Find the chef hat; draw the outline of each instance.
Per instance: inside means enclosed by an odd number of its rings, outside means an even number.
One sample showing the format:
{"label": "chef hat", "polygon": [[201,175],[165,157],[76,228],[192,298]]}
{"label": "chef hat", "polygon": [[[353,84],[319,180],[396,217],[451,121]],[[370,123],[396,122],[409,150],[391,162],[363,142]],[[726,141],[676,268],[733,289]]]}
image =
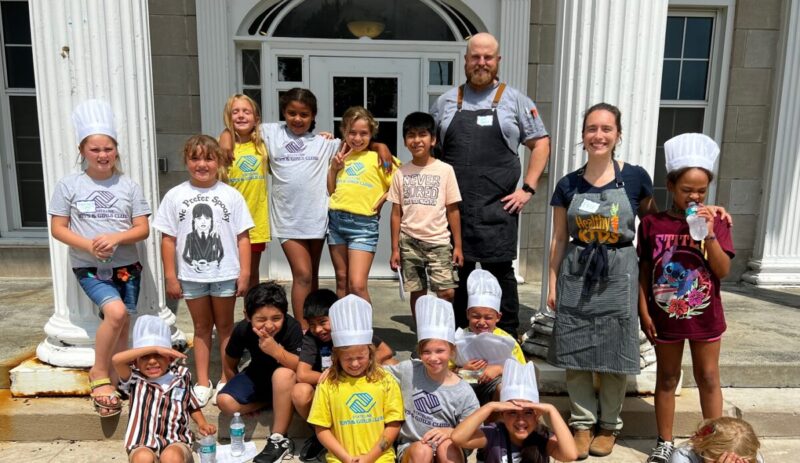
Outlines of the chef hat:
{"label": "chef hat", "polygon": [[454,344],[455,322],[453,308],[451,303],[447,301],[431,295],[423,295],[416,301],[416,312],[417,334],[418,341],[429,339],[438,339]]}
{"label": "chef hat", "polygon": [[133,348],[148,347],[152,347],[156,346],[168,348],[172,347],[170,331],[169,327],[160,317],[151,315],[142,315],[136,320],[133,331]]}
{"label": "chef hat", "polygon": [[355,295],[351,294],[337,301],[330,307],[329,314],[331,329],[331,335],[334,347],[341,347],[372,344],[373,331],[372,326],[372,308],[369,302]]}
{"label": "chef hat", "polygon": [[514,359],[507,359],[504,365],[501,391],[500,396],[500,401],[519,400],[526,400],[539,403],[539,394],[536,379],[535,368],[532,362],[523,365]]}
{"label": "chef hat", "polygon": [[502,293],[498,280],[489,272],[481,269],[475,269],[470,274],[467,281],[468,299],[468,308],[477,307],[486,307],[494,309],[499,313]]}
{"label": "chef hat", "polygon": [[667,172],[669,172],[687,167],[700,167],[710,171],[714,171],[714,165],[717,159],[720,150],[716,142],[708,136],[698,133],[686,133],[674,137],[666,141],[664,145]]}
{"label": "chef hat", "polygon": [[117,133],[114,127],[114,118],[111,106],[105,101],[94,99],[90,99],[79,104],[72,113],[72,118],[75,129],[78,142],[82,142],[86,137],[96,134],[104,134],[117,141]]}

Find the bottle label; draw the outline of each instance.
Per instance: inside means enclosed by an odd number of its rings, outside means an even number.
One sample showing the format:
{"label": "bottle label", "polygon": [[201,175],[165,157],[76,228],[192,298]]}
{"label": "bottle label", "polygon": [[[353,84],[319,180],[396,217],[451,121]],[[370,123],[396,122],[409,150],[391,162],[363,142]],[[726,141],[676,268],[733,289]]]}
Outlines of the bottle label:
{"label": "bottle label", "polygon": [[231,427],[230,429],[230,433],[231,437],[239,437],[244,436],[245,431],[244,427],[238,428]]}
{"label": "bottle label", "polygon": [[216,443],[208,445],[201,445],[200,449],[200,453],[209,454],[215,454],[216,452]]}

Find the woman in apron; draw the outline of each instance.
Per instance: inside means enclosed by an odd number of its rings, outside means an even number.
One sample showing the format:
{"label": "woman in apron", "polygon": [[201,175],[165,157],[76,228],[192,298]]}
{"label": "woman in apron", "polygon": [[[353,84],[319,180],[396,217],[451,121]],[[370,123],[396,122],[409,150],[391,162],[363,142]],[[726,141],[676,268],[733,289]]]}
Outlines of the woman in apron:
{"label": "woman in apron", "polygon": [[[582,168],[563,177],[558,183],[551,202],[554,220],[550,256],[548,306],[557,313],[548,361],[552,364],[566,369],[566,381],[571,407],[570,425],[573,429],[580,459],[610,454],[622,425],[620,414],[626,388],[626,374],[639,374],[638,267],[636,251],[632,242],[635,235],[635,215],[643,216],[656,210],[652,195],[652,181],[644,168],[614,160],[614,150],[621,137],[620,111],[614,105],[599,103],[586,110],[581,138],[589,159]],[[593,386],[593,372],[600,375],[599,401]]]}

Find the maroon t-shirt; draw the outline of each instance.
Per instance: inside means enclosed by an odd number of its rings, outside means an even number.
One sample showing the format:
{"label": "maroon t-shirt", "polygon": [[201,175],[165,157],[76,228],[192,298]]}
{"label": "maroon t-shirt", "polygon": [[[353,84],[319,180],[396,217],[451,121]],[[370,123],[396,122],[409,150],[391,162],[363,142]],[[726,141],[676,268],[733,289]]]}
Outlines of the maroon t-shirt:
{"label": "maroon t-shirt", "polygon": [[[652,265],[651,286],[648,296],[648,311],[655,325],[659,340],[705,340],[720,336],[726,328],[720,294],[720,281],[713,273],[706,258],[705,242],[692,240],[686,219],[673,217],[664,212],[646,216],[640,224],[638,236],[638,253],[641,261],[649,261]],[[729,224],[716,217],[714,225],[714,232],[722,249],[733,259],[734,253]]]}

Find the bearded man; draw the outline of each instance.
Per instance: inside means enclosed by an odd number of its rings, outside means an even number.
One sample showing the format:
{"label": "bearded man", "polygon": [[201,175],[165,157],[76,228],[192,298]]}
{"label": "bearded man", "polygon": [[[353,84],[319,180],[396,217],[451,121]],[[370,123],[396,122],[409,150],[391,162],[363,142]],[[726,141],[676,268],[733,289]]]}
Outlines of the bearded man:
{"label": "bearded man", "polygon": [[[533,101],[524,94],[498,80],[499,44],[491,34],[479,33],[468,40],[465,58],[466,84],[452,89],[439,97],[430,110],[437,123],[441,151],[440,160],[453,165],[462,198],[460,205],[462,244],[465,264],[458,269],[459,285],[456,291],[454,307],[457,326],[467,327],[467,277],[478,263],[497,278],[502,290],[500,327],[513,335],[517,335],[519,303],[516,278],[512,262],[517,256],[518,218],[522,210],[534,194],[540,177],[548,161],[550,149],[549,137]],[[522,142],[531,150],[530,159],[521,188],[517,188],[521,173],[521,165],[517,150]]]}

